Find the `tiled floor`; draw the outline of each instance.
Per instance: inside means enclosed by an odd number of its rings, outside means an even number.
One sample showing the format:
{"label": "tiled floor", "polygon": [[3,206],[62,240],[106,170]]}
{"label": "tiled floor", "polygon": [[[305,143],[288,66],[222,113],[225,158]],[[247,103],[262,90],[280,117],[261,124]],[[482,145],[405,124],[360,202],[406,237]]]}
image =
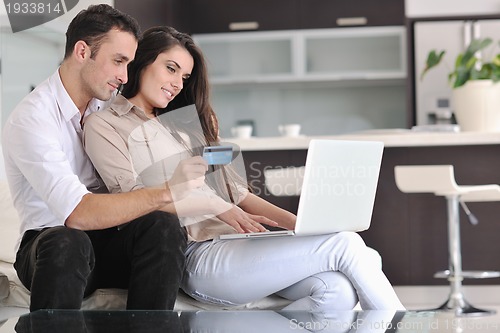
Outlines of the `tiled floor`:
{"label": "tiled floor", "polygon": [[464,286],[463,290],[466,300],[474,307],[486,310],[493,310],[497,313],[485,316],[477,316],[457,317],[451,314],[445,313],[438,313],[430,315],[425,312],[413,312],[419,310],[434,309],[442,305],[448,298],[450,290],[448,286],[433,286],[409,287],[397,286],[395,289],[402,302],[408,310],[412,310],[407,321],[407,326],[404,326],[396,332],[444,332],[463,333],[467,332],[478,333],[500,332],[500,286]]}
{"label": "tiled floor", "polygon": [[[500,285],[496,286],[464,286],[464,293],[467,300],[476,307],[485,309],[496,310],[496,314],[478,317],[457,317],[452,314],[444,313],[421,312],[416,310],[430,309],[438,307],[448,298],[449,286],[413,286],[409,287],[399,286],[394,288],[403,303],[409,311],[397,324],[397,330],[386,330],[386,320],[374,321],[376,325],[362,327],[351,331],[376,333],[381,332],[444,332],[463,333],[468,332],[479,333],[500,332]],[[27,311],[23,309],[0,309],[0,333],[8,333],[15,332],[14,327],[19,316]],[[217,330],[203,329],[204,332],[223,332],[217,326]],[[328,329],[324,332],[339,332],[341,331]],[[288,328],[292,329],[293,325]]]}
{"label": "tiled floor", "polygon": [[[446,301],[449,295],[450,289],[448,286],[395,286],[394,288],[400,299],[407,309],[412,310],[420,309],[429,307],[434,308],[439,306]],[[463,291],[466,300],[476,307],[482,306],[483,307],[500,306],[500,285],[495,285],[493,286],[464,286]]]}

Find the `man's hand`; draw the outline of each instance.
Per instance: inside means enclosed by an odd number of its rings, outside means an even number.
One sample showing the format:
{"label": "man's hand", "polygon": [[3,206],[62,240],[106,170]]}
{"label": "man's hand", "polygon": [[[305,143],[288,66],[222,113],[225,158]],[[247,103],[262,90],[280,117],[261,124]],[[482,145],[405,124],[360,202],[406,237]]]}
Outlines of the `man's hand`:
{"label": "man's hand", "polygon": [[247,213],[237,206],[233,206],[233,208],[222,213],[216,216],[217,217],[240,233],[259,232],[263,232],[268,230],[261,224],[265,224],[271,226],[278,226],[278,223],[267,218],[263,216],[254,215]]}
{"label": "man's hand", "polygon": [[201,187],[204,183],[205,179],[205,173],[207,172],[208,168],[207,162],[200,156],[196,156],[181,161],[175,170],[171,178],[167,183],[171,193],[174,202],[182,199],[188,196],[191,190]]}

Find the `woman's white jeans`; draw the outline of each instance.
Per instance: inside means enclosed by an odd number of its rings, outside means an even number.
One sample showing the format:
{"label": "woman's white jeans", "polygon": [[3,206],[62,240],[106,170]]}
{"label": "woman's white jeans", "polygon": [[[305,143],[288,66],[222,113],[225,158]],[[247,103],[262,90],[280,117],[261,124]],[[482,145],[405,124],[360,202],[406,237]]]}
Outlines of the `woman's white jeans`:
{"label": "woman's white jeans", "polygon": [[381,259],[376,251],[367,247],[359,235],[351,231],[332,234],[315,236],[275,237],[270,238],[212,241],[191,244],[187,252],[187,271],[181,288],[188,294],[199,301],[223,305],[238,305],[255,301],[275,293],[292,301],[284,310],[302,310],[328,312],[334,310],[351,310],[359,300],[362,309],[404,310],[404,308],[381,269]]}

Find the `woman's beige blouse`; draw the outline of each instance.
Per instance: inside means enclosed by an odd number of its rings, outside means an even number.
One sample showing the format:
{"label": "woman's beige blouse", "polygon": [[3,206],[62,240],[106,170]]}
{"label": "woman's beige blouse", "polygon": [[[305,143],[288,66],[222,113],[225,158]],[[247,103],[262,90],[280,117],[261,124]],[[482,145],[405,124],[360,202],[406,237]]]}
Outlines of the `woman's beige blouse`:
{"label": "woman's beige blouse", "polygon": [[[147,117],[145,113],[122,96],[118,95],[110,107],[102,111],[96,112],[85,119],[84,130],[84,146],[96,169],[111,193],[126,192],[145,187],[161,185],[172,176],[173,172],[180,161],[191,156],[190,152],[180,143],[173,136],[159,121]],[[213,215],[207,214],[199,216],[179,217],[181,223],[186,226],[190,241],[202,241],[212,239],[222,234],[236,233],[234,229]],[[194,192],[197,202],[204,202],[208,205],[215,200],[221,200],[210,186],[206,185]],[[239,197],[235,199],[237,204],[249,193],[246,188],[240,187],[238,191]],[[184,141],[188,141],[187,136],[183,136]]]}

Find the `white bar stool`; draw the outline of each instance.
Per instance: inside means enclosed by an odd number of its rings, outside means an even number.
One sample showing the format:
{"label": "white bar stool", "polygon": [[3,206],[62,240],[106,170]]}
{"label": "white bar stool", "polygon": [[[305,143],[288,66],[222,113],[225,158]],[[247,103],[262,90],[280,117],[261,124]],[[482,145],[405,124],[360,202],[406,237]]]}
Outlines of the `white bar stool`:
{"label": "white bar stool", "polygon": [[[449,256],[449,270],[436,273],[435,277],[447,277],[450,283],[450,294],[448,300],[441,306],[434,310],[452,311],[457,315],[482,315],[495,313],[495,310],[486,310],[475,308],[466,301],[462,289],[462,279],[467,278],[487,278],[500,277],[500,272],[484,271],[462,271],[462,264],[460,234],[459,205],[464,202],[475,202],[500,201],[500,186],[495,184],[487,185],[461,186],[457,185],[454,175],[453,165],[408,165],[408,166],[395,166],[395,178],[397,187],[404,193],[433,193],[437,196],[444,196],[447,202],[448,228]],[[476,225],[477,221],[464,204],[463,207],[471,222]]]}
{"label": "white bar stool", "polygon": [[300,196],[302,186],[305,169],[305,166],[300,167],[292,167],[269,169],[264,169],[264,175],[265,185],[267,189],[272,195],[280,197],[285,196]]}

